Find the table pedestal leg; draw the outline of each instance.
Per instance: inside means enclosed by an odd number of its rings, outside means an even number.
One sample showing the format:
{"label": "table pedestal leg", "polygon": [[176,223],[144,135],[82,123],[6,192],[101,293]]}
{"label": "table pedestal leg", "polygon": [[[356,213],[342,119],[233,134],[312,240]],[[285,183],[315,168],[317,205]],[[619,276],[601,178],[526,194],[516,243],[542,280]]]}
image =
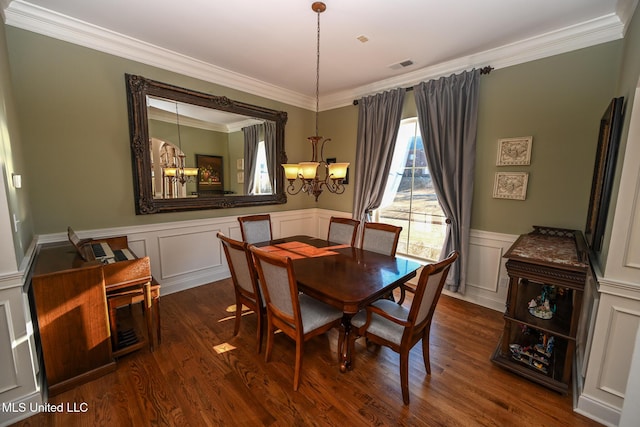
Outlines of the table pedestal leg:
{"label": "table pedestal leg", "polygon": [[339,341],[341,344],[338,349],[339,353],[340,361],[340,370],[343,374],[348,370],[352,370],[352,364],[351,355],[352,351],[351,346],[351,335],[352,331],[351,322],[352,314],[347,314],[345,313],[342,320],[341,330],[340,332],[341,336]]}

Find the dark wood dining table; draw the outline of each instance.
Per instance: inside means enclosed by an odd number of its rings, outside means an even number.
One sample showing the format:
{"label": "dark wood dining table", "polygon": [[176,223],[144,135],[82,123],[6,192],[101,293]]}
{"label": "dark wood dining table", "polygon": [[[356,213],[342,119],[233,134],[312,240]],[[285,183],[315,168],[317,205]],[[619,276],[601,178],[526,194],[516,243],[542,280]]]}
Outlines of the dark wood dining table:
{"label": "dark wood dining table", "polygon": [[308,295],[342,310],[343,314],[340,342],[344,343],[339,349],[340,369],[343,373],[352,368],[350,341],[351,329],[351,318],[369,304],[387,295],[396,287],[414,277],[421,266],[418,262],[403,258],[389,256],[304,235],[297,235],[281,239],[258,243],[254,246],[291,257],[293,261],[293,265],[299,290]]}

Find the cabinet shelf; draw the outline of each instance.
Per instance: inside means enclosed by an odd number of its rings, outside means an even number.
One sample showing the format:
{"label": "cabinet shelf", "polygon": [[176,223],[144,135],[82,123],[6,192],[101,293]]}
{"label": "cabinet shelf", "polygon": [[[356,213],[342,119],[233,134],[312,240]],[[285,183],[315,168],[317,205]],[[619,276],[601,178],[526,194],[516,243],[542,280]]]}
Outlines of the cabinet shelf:
{"label": "cabinet shelf", "polygon": [[[590,268],[587,256],[583,253],[584,239],[579,231],[534,226],[534,232],[520,236],[504,256],[508,259],[506,266],[510,279],[504,322],[504,330],[492,359],[494,363],[517,374],[562,393],[568,393],[570,383],[583,290],[587,272]],[[529,308],[546,307],[539,316],[533,315]]]}
{"label": "cabinet shelf", "polygon": [[[572,339],[571,330],[571,315],[573,312],[574,298],[576,291],[573,289],[530,281],[526,279],[521,279],[518,284],[518,300],[513,308],[513,316],[510,316],[510,309],[505,314],[505,319],[521,322],[531,327],[542,330],[546,332],[556,334],[568,339]],[[542,293],[542,288],[546,286],[551,286],[554,290],[555,295],[552,299],[551,305],[555,307],[553,315],[550,319],[545,319],[537,317],[529,311],[529,302],[538,298]]]}

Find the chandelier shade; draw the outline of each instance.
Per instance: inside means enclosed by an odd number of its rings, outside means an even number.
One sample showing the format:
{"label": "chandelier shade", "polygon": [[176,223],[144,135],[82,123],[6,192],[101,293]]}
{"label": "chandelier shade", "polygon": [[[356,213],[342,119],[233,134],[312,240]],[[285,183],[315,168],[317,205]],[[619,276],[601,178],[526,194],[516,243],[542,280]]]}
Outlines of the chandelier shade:
{"label": "chandelier shade", "polygon": [[328,172],[331,179],[344,179],[347,173],[348,167],[350,163],[346,163],[342,162],[343,163],[332,163],[328,164]]}
{"label": "chandelier shade", "polygon": [[[315,121],[315,135],[307,138],[312,146],[312,160],[291,164],[282,164],[289,185],[286,189],[288,194],[295,195],[301,192],[314,196],[317,202],[319,196],[325,189],[331,193],[340,194],[344,193],[345,189],[343,181],[346,176],[349,163],[328,163],[323,157],[324,145],[332,139],[318,136],[319,110],[319,79],[320,57],[320,14],[326,10],[326,5],[322,2],[313,2],[312,9],[317,15],[317,38],[316,61],[316,98]],[[319,177],[323,171],[323,178]]]}

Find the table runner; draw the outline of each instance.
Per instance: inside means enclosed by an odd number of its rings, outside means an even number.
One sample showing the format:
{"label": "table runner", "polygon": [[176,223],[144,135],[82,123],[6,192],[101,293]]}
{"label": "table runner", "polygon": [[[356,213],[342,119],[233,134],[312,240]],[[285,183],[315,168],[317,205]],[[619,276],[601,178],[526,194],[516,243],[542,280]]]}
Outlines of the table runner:
{"label": "table runner", "polygon": [[287,256],[292,259],[296,259],[314,257],[333,255],[338,254],[332,249],[337,249],[350,247],[350,245],[345,244],[318,248],[306,243],[294,241],[293,242],[289,242],[272,245],[258,248],[268,252],[283,256]]}

